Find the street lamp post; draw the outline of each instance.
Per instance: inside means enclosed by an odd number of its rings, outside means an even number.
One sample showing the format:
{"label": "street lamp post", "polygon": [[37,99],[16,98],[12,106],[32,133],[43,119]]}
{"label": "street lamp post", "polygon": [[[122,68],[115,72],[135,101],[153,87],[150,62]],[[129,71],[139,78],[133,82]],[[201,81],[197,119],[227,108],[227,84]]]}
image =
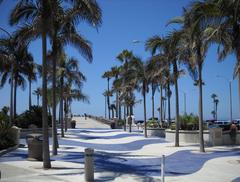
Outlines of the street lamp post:
{"label": "street lamp post", "polygon": [[230,80],[222,76],[218,75],[216,76],[219,78],[221,78],[227,81],[228,83],[229,81],[229,106],[230,118],[230,122],[232,122],[232,80]]}

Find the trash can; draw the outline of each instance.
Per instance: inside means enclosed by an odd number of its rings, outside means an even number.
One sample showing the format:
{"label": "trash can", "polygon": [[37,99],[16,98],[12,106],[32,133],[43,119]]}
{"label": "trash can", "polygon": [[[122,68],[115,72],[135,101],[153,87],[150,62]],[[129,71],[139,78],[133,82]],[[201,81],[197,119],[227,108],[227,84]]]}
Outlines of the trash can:
{"label": "trash can", "polygon": [[42,161],[43,159],[42,152],[43,154],[43,139],[42,134],[31,134],[27,135],[26,139],[28,146],[28,160],[33,160]]}
{"label": "trash can", "polygon": [[73,120],[71,122],[71,128],[76,128],[76,122],[77,121]]}
{"label": "trash can", "polygon": [[110,125],[110,127],[111,129],[115,129],[115,122],[111,122]]}

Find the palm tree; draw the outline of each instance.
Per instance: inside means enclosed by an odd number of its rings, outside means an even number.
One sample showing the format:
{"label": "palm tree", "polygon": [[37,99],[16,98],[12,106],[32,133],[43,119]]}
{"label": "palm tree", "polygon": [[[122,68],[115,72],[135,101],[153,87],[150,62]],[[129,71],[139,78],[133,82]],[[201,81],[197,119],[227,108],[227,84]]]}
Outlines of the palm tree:
{"label": "palm tree", "polygon": [[212,115],[213,113],[213,117],[216,121],[216,102],[215,104],[217,96],[216,94],[212,94],[211,97],[213,100],[213,110]]}
{"label": "palm tree", "polygon": [[111,118],[110,113],[110,82],[109,84],[110,80],[110,77],[111,79],[112,75],[111,71],[106,71],[102,76],[102,78],[107,78],[107,92],[108,90],[107,98],[108,112],[108,119],[110,119]]}
{"label": "palm tree", "polygon": [[[115,107],[116,111],[116,118],[121,119],[121,106],[119,101],[119,97],[120,89],[118,87],[114,87],[117,85],[114,86],[114,83],[113,86],[113,91],[116,92],[116,109]],[[119,74],[120,76],[121,67],[114,66],[116,67],[112,67],[110,72],[111,72],[112,77],[116,78],[114,79],[117,80],[118,80]]]}
{"label": "palm tree", "polygon": [[[74,4],[72,8],[69,12],[69,9],[64,12],[64,9],[62,8],[61,1],[55,1],[51,4],[53,4],[53,12],[54,16],[52,16],[53,27],[50,34],[52,41],[52,47],[53,69],[52,75],[53,97],[53,116],[52,121],[53,125],[53,129],[56,133],[55,125],[56,121],[56,95],[55,91],[56,85],[56,67],[57,57],[60,53],[61,47],[68,43],[75,46],[86,59],[90,62],[92,61],[92,54],[91,50],[90,43],[86,40],[79,34],[76,32],[75,27],[76,19],[81,20],[83,19],[91,25],[95,27],[99,26],[101,23],[101,11],[98,5],[95,1],[76,1],[75,6]],[[53,154],[57,154],[56,147],[53,146],[54,150]]]}
{"label": "palm tree", "polygon": [[28,44],[20,42],[18,42],[18,36],[19,35],[15,34],[8,38],[4,38],[0,39],[0,49],[1,55],[4,60],[3,59],[2,66],[5,68],[2,70],[2,74],[1,85],[2,87],[6,82],[9,77],[9,79],[10,83],[12,79],[13,81],[13,85],[12,83],[13,89],[13,117],[14,119],[16,115],[17,93],[17,87],[20,87],[19,86],[23,89],[25,89],[26,85],[26,77],[28,77],[31,71],[29,68],[30,68],[33,61],[32,55],[28,52],[27,47],[28,49]]}
{"label": "palm tree", "polygon": [[29,84],[29,111],[32,105],[32,97],[31,99],[32,93],[32,88],[31,90],[32,81],[36,81],[37,80],[36,73],[36,67],[33,61],[34,60],[29,59],[32,61],[27,65],[27,77]]}
{"label": "palm tree", "polygon": [[[116,57],[118,61],[120,61],[122,64],[120,70],[119,81],[118,85],[119,84],[121,92],[121,96],[120,97],[125,100],[125,105],[127,112],[128,113],[124,112],[128,115],[133,115],[133,106],[135,101],[135,97],[134,97],[133,90],[135,89],[135,85],[128,81],[131,80],[128,75],[130,68],[129,64],[132,60],[133,58],[133,54],[132,52],[127,50],[124,50]],[[127,116],[124,116],[124,121],[126,117]],[[123,126],[126,126],[126,122],[125,125]],[[133,98],[134,98],[134,99],[130,99]],[[125,130],[125,127],[124,128]]]}
{"label": "palm tree", "polygon": [[41,89],[40,88],[36,88],[38,89],[34,90],[33,94],[37,96],[37,104],[39,107],[39,101],[40,97],[42,94],[41,93]]}
{"label": "palm tree", "polygon": [[217,115],[218,117],[217,113],[218,109],[219,99],[215,99],[215,103],[216,113],[216,121],[218,118]]}
{"label": "palm tree", "polygon": [[144,113],[144,136],[147,137],[147,131],[146,114],[146,93],[148,92],[148,88],[149,80],[147,70],[147,66],[140,58],[136,57],[134,57],[132,61],[130,63],[130,69],[128,72],[130,78],[132,77],[131,83],[132,81],[135,85],[136,83],[137,90],[141,91],[142,95],[143,95]]}
{"label": "palm tree", "polygon": [[190,64],[188,64],[193,76],[195,81],[195,85],[199,87],[199,134],[200,148],[200,152],[205,152],[204,146],[203,131],[203,94],[202,87],[204,83],[202,79],[202,73],[203,65],[209,45],[209,39],[206,39],[205,28],[206,30],[206,24],[204,24],[204,21],[207,16],[205,13],[210,9],[198,8],[199,4],[203,4],[200,2],[194,2],[189,8],[185,10],[182,17],[178,17],[170,21],[170,23],[179,23],[183,25],[182,30],[184,32],[182,36],[184,41],[182,45],[181,49],[186,49],[179,52],[186,52],[185,59]]}
{"label": "palm tree", "polygon": [[[3,72],[5,70],[7,65],[8,65],[6,62],[7,59],[7,62],[11,61],[12,63],[13,59],[14,48],[12,47],[11,49],[5,52],[2,52],[1,50],[1,54],[0,71]],[[13,64],[11,64],[11,81],[10,85],[11,89],[10,94],[10,116],[9,118],[11,124],[13,120],[13,83],[14,85],[13,80]],[[13,39],[12,35],[7,31],[4,29],[0,27],[0,30],[7,34],[9,37],[9,39]],[[10,40],[9,45],[11,45],[12,40],[11,42]]]}
{"label": "palm tree", "polygon": [[[61,136],[64,137],[64,133],[63,112],[63,103],[65,100],[65,107],[67,110],[66,99],[64,99],[64,93],[68,93],[65,88],[69,88],[68,84],[72,85],[72,84],[77,86],[77,88],[81,88],[82,84],[82,82],[86,80],[85,76],[79,71],[78,61],[76,59],[72,58],[67,58],[67,57],[63,52],[61,56],[62,57],[60,57],[57,70],[57,74],[59,78],[60,98],[60,112],[61,132]],[[66,120],[68,118],[65,118],[65,122]],[[68,111],[66,110],[65,109],[66,112],[65,113]]]}
{"label": "palm tree", "polygon": [[[154,59],[157,59],[162,60],[164,66],[163,67],[165,71],[169,69],[171,64],[172,65],[173,71],[173,77],[175,89],[175,97],[176,101],[175,104],[176,110],[175,119],[176,125],[175,142],[175,146],[178,147],[179,145],[179,106],[178,85],[179,71],[178,64],[180,63],[178,57],[178,53],[179,53],[178,49],[181,32],[175,31],[171,33],[165,38],[162,38],[158,36],[155,36],[149,39],[146,44],[146,49],[151,51],[153,55],[154,54],[155,54],[158,49],[159,52]],[[161,90],[161,108],[160,106],[161,112],[161,120],[163,119],[162,116],[162,108],[163,110],[162,103],[162,87]]]}
{"label": "palm tree", "polygon": [[47,50],[47,35],[51,26],[50,18],[52,14],[51,5],[50,0],[26,1],[21,0],[14,8],[11,13],[10,24],[15,25],[20,23],[24,24],[26,21],[30,23],[23,27],[19,31],[23,38],[23,40],[30,40],[34,39],[39,36],[43,37],[42,38],[42,71],[42,105],[43,135],[43,168],[51,168],[51,165],[49,151],[48,126],[47,119],[47,64],[46,60]]}
{"label": "palm tree", "polygon": [[194,14],[198,14],[198,19],[203,27],[206,41],[209,41],[218,44],[218,51],[219,61],[223,60],[230,54],[235,54],[236,58],[236,64],[234,70],[234,78],[238,77],[238,84],[239,104],[240,106],[240,47],[240,34],[239,30],[240,28],[239,21],[240,13],[239,1],[233,1],[211,0],[206,0],[203,2],[197,2],[193,4],[191,8]]}
{"label": "palm tree", "polygon": [[[156,80],[154,79],[158,80],[158,84],[160,85],[160,103],[159,112],[160,116],[159,118],[162,123],[163,119],[163,106],[163,99],[162,101],[163,96],[162,91],[163,93],[163,87],[167,87],[168,108],[168,121],[170,124],[171,116],[171,107],[170,103],[171,93],[170,85],[173,84],[173,80],[172,76],[170,72],[171,65],[169,61],[166,60],[167,56],[165,54],[163,49],[162,48],[163,40],[161,37],[157,36],[153,36],[146,41],[145,48],[148,51],[150,51],[152,56],[149,67],[152,70],[150,74],[151,79]],[[157,53],[158,52],[157,56],[153,56]]]}
{"label": "palm tree", "polygon": [[[15,24],[21,21],[30,22],[32,23],[28,26],[25,26],[21,31],[24,35],[24,39],[35,37],[40,35],[42,37],[43,53],[43,115],[43,119],[44,141],[44,158],[47,158],[44,161],[44,168],[51,168],[50,161],[49,154],[48,139],[47,126],[46,122],[47,116],[47,100],[46,94],[47,90],[46,73],[47,75],[46,66],[46,36],[50,35],[55,41],[54,36],[57,35],[56,29],[60,24],[64,30],[62,36],[62,41],[63,45],[70,42],[72,45],[76,45],[80,51],[83,55],[87,55],[91,54],[91,49],[89,49],[89,43],[84,39],[80,36],[76,36],[76,29],[75,31],[76,23],[80,20],[85,20],[91,24],[96,27],[101,24],[101,11],[96,1],[71,1],[69,5],[73,7],[65,10],[67,14],[63,13],[63,2],[58,0],[52,1],[47,0],[45,1],[40,0],[32,1],[23,1],[23,0],[18,3],[16,7],[13,11],[11,17],[11,23]],[[65,17],[66,22],[64,23],[57,18],[61,19],[63,14],[67,15]]]}

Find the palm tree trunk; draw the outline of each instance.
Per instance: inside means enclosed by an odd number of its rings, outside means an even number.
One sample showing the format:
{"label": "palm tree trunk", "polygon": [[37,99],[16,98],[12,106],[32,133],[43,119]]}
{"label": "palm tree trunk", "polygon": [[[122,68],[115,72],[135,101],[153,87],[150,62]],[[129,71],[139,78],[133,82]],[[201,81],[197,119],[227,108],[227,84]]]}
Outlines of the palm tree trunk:
{"label": "palm tree trunk", "polygon": [[[50,156],[49,151],[49,141],[48,128],[48,124],[47,105],[47,70],[46,55],[47,47],[46,38],[46,34],[43,30],[42,35],[42,117],[43,135],[43,168],[47,169],[50,168],[51,168]],[[44,22],[43,23],[44,25]]]}
{"label": "palm tree trunk", "polygon": [[175,120],[176,125],[175,138],[175,147],[179,147],[179,101],[178,86],[178,70],[176,61],[175,59],[173,66],[174,73],[175,85],[175,92],[176,104],[175,102],[176,106],[175,104],[176,109]]}
{"label": "palm tree trunk", "polygon": [[68,120],[67,116],[68,112],[67,109],[68,111],[67,105],[67,101],[68,100],[64,99],[64,116],[65,126],[64,124],[65,128],[65,132],[67,132],[67,128],[68,130],[67,126],[68,128]]}
{"label": "palm tree trunk", "polygon": [[146,93],[144,89],[143,93],[144,107],[144,135],[146,139],[147,137],[147,129],[146,116]]}
{"label": "palm tree trunk", "polygon": [[[116,118],[119,119],[119,98],[118,91],[116,91]],[[117,80],[117,77],[116,78]]]}
{"label": "palm tree trunk", "polygon": [[52,155],[57,155],[57,135],[56,118],[56,66],[57,56],[56,49],[57,51],[56,38],[56,34],[53,39],[53,44],[52,48],[53,52],[53,59],[52,80],[52,104],[53,102],[52,109],[52,141],[53,139],[52,148]]}
{"label": "palm tree trunk", "polygon": [[152,119],[154,119],[154,87],[152,83]]}
{"label": "palm tree trunk", "polygon": [[60,104],[59,108],[60,112],[60,117],[61,131],[61,137],[64,137],[64,129],[63,114],[63,76],[61,76],[60,81],[60,98],[61,96],[60,100]]}
{"label": "palm tree trunk", "polygon": [[105,120],[107,117],[107,96],[105,94],[104,98],[105,96]]}
{"label": "palm tree trunk", "polygon": [[39,107],[39,94],[37,94],[37,104]]}
{"label": "palm tree trunk", "polygon": [[202,91],[202,83],[203,85],[202,80],[202,65],[199,61],[198,67],[199,79],[199,136],[200,148],[200,152],[205,152],[204,145],[203,130],[203,107],[202,98],[203,100]]}
{"label": "palm tree trunk", "polygon": [[14,83],[14,107],[12,108],[14,108],[13,112],[14,110],[13,115],[14,120],[16,117],[16,111],[17,97],[17,79],[15,76]]}
{"label": "palm tree trunk", "polygon": [[109,90],[110,92],[109,83],[110,79],[109,78],[107,79],[108,85],[108,93],[107,98],[108,110],[108,114],[109,120],[111,116],[110,115],[110,101]]}
{"label": "palm tree trunk", "polygon": [[31,79],[29,79],[29,111],[31,107],[32,106],[31,93]]}
{"label": "palm tree trunk", "polygon": [[[119,95],[118,98],[118,106],[119,118],[121,121],[122,117],[121,104],[120,100],[119,99]],[[119,93],[118,92],[118,94],[119,94]]]}
{"label": "palm tree trunk", "polygon": [[124,131],[126,131],[126,105],[124,103]]}
{"label": "palm tree trunk", "polygon": [[170,92],[171,94],[170,85],[168,82],[167,87],[168,93],[167,97],[168,101],[168,124],[172,123],[171,122],[171,99],[170,101],[171,97],[170,99],[171,95]]}
{"label": "palm tree trunk", "polygon": [[163,98],[162,100],[163,96],[163,89],[161,84],[160,87],[160,121],[162,124],[163,120]]}
{"label": "palm tree trunk", "polygon": [[218,120],[217,110],[218,104],[216,101],[216,120]]}
{"label": "palm tree trunk", "polygon": [[11,67],[11,84],[10,99],[10,123],[14,122],[13,121],[13,89],[14,85],[13,76],[13,64]]}

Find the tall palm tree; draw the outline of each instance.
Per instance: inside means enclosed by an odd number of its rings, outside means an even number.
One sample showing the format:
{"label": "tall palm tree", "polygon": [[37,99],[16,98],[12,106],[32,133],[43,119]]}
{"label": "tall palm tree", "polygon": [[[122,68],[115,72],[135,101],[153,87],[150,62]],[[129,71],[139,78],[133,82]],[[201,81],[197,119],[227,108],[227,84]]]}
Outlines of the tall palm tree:
{"label": "tall palm tree", "polygon": [[[135,102],[134,99],[130,99],[130,97],[135,98],[133,92],[135,88],[135,85],[128,81],[132,79],[128,77],[128,72],[129,74],[130,67],[129,63],[131,62],[133,58],[133,54],[132,52],[127,50],[124,50],[116,57],[118,61],[120,61],[122,64],[120,69],[121,69],[119,77],[120,77],[119,81],[120,81],[121,88],[121,92],[122,92],[120,97],[123,98],[124,98],[126,106],[125,104],[125,106],[127,111],[127,115],[133,115],[133,106]],[[126,125],[125,123],[124,127]],[[124,118],[126,117],[125,115]]]}
{"label": "tall palm tree", "polygon": [[40,97],[42,94],[41,95],[41,90],[42,89],[38,88],[37,89],[33,91],[33,94],[37,96],[37,104],[39,107],[39,101]]}
{"label": "tall palm tree", "polygon": [[36,73],[36,67],[33,61],[32,59],[27,66],[27,77],[29,84],[29,111],[32,105],[32,96],[31,98],[32,94],[32,89],[31,84],[32,86],[32,81],[36,81],[37,80]]}
{"label": "tall palm tree", "polygon": [[[162,38],[158,36],[155,36],[149,39],[146,43],[146,49],[151,51],[153,55],[154,54],[158,51],[158,53],[154,59],[157,59],[162,60],[164,66],[163,66],[165,73],[169,71],[170,65],[172,66],[173,77],[175,89],[175,100],[176,98],[175,107],[176,107],[175,112],[176,110],[175,119],[176,126],[175,137],[175,146],[178,147],[179,145],[179,105],[178,86],[179,70],[178,66],[179,62],[178,55],[178,49],[180,36],[180,32],[175,31],[171,33],[165,38]],[[163,96],[162,95],[162,87],[161,89],[161,108],[160,106],[161,114],[161,120],[163,119],[162,117],[163,113],[162,100]]]}
{"label": "tall palm tree", "polygon": [[[85,1],[78,1],[74,0],[70,2],[66,0],[72,8],[68,6],[64,6],[64,2],[58,0],[54,1],[46,0],[25,1],[21,0],[16,6],[12,13],[11,23],[15,24],[21,21],[30,22],[30,25],[24,27],[21,31],[24,35],[24,39],[40,36],[42,37],[43,53],[43,116],[43,120],[44,140],[44,158],[47,158],[44,161],[44,168],[51,168],[50,161],[49,154],[47,126],[46,122],[47,116],[47,100],[46,94],[47,90],[46,73],[47,75],[46,66],[46,39],[47,35],[51,36],[56,35],[56,26],[60,25],[65,27],[62,41],[64,45],[69,42],[78,47],[81,53],[85,55],[91,54],[91,49],[86,49],[86,40],[80,36],[76,36],[76,32],[75,29],[76,25],[79,20],[86,20],[91,24],[96,27],[101,24],[101,11],[96,1],[91,0]],[[66,12],[66,15],[64,19],[68,20],[67,22],[58,24],[59,22],[57,19],[61,17],[64,8],[60,7],[67,7],[69,8],[65,8]],[[51,33],[55,31],[55,34]],[[59,14],[60,10],[62,12]],[[78,46],[79,44],[82,46]]]}
{"label": "tall palm tree", "polygon": [[[9,65],[5,62],[7,61],[8,63],[9,61],[13,62],[13,58],[14,48],[12,47],[13,48],[8,51],[4,52],[1,51],[1,55],[0,68],[1,73],[5,70],[7,65]],[[13,80],[13,64],[11,64],[11,74],[10,89],[11,87],[10,96],[10,113],[9,122],[12,123],[13,119],[13,83],[14,85]],[[7,34],[9,37],[9,39],[13,39],[12,35],[7,31],[4,29],[0,27],[0,30]],[[12,40],[9,43],[10,46]]]}
{"label": "tall palm tree", "polygon": [[13,79],[13,85],[12,83],[13,89],[13,117],[14,119],[16,115],[17,93],[17,87],[20,87],[19,86],[23,89],[25,89],[26,85],[26,78],[30,73],[31,70],[28,68],[32,66],[31,65],[33,61],[32,55],[28,52],[28,45],[27,43],[23,43],[18,41],[18,36],[19,35],[15,34],[10,37],[0,39],[0,52],[3,59],[6,59],[2,62],[2,66],[5,68],[2,70],[2,74],[1,85],[2,87],[6,82],[8,78],[11,84]]}
{"label": "tall palm tree", "polygon": [[110,89],[110,79],[112,76],[112,75],[111,71],[106,71],[102,76],[102,78],[106,78],[107,80],[107,92],[108,90],[107,99],[108,113],[108,119],[110,119],[111,118],[110,113],[110,97],[111,95],[110,92],[111,94]]}
{"label": "tall palm tree", "polygon": [[239,104],[240,107],[240,42],[240,31],[239,33],[240,25],[239,26],[240,13],[239,0],[234,1],[220,0],[206,0],[202,2],[195,2],[191,7],[193,14],[198,16],[197,20],[198,19],[203,27],[206,41],[209,41],[218,44],[218,51],[219,61],[224,60],[228,55],[233,53],[236,57],[236,64],[234,70],[234,78],[238,77],[238,84]]}
{"label": "tall palm tree", "polygon": [[200,152],[205,152],[204,146],[203,129],[203,90],[202,88],[204,84],[202,77],[202,73],[204,60],[209,46],[209,39],[206,39],[205,28],[206,30],[206,24],[204,24],[204,21],[207,16],[205,13],[207,9],[198,8],[199,4],[203,4],[200,2],[194,2],[188,8],[184,10],[183,16],[171,20],[170,23],[178,23],[182,24],[182,31],[184,32],[182,36],[184,41],[182,49],[186,49],[179,52],[185,52],[187,56],[184,56],[187,61],[192,74],[195,81],[195,85],[199,87],[199,134],[200,148]]}
{"label": "tall palm tree", "polygon": [[43,168],[51,168],[51,165],[49,151],[48,125],[47,120],[47,64],[46,60],[47,50],[47,35],[52,24],[50,23],[52,13],[51,4],[50,0],[44,0],[28,1],[21,0],[17,4],[11,13],[10,24],[12,25],[21,24],[19,23],[25,24],[25,22],[30,23],[23,27],[18,31],[22,33],[23,40],[32,40],[41,35],[42,41],[42,96],[42,106],[43,134]]}
{"label": "tall palm tree", "polygon": [[[52,40],[52,46],[53,68],[53,73],[52,71],[53,77],[52,81],[53,91],[53,116],[52,121],[54,127],[55,125],[56,121],[56,95],[55,91],[56,83],[56,70],[57,58],[60,53],[61,47],[69,43],[77,48],[80,52],[86,59],[87,61],[92,62],[92,54],[91,50],[90,43],[81,36],[75,29],[76,24],[78,20],[83,20],[87,22],[94,27],[98,27],[101,23],[101,11],[98,5],[95,1],[75,1],[75,4],[71,8],[64,11],[61,1],[56,0],[52,1],[53,11],[54,16],[52,18],[53,28],[51,29],[50,36]],[[57,154],[56,147],[53,146],[54,150],[53,151],[54,154]],[[55,127],[52,129],[56,131]]]}
{"label": "tall palm tree", "polygon": [[[116,109],[115,107],[116,111],[116,118],[121,119],[121,108],[119,100],[119,93],[120,91],[118,87],[114,87],[114,83],[113,86],[113,90],[116,94]],[[110,72],[111,72],[112,77],[116,78],[114,79],[117,80],[120,74],[120,71],[121,67],[114,66],[116,67],[112,67]]]}
{"label": "tall palm tree", "polygon": [[144,136],[147,137],[147,131],[146,114],[146,94],[148,91],[149,78],[148,75],[147,71],[147,67],[146,63],[143,62],[140,58],[136,57],[134,57],[132,61],[130,63],[130,67],[131,67],[129,71],[128,72],[130,78],[132,77],[131,83],[132,81],[136,86],[137,90],[141,91],[141,92],[143,96],[144,114]]}
{"label": "tall palm tree", "polygon": [[[66,103],[67,105],[66,100],[65,98],[64,100],[64,93],[66,92],[66,88],[69,88],[69,83],[71,83],[71,85],[76,85],[77,88],[81,88],[82,86],[82,82],[86,80],[85,76],[79,71],[78,60],[77,60],[73,58],[67,58],[67,57],[63,52],[61,56],[62,57],[60,57],[57,70],[57,74],[59,78],[60,97],[60,115],[61,129],[61,133],[62,137],[64,137],[64,133],[63,112],[63,105],[65,99],[65,105]],[[68,118],[65,118],[65,122],[66,120]]]}
{"label": "tall palm tree", "polygon": [[[151,74],[150,74],[153,80],[157,79],[160,86],[160,105],[159,109],[160,117],[160,121],[163,121],[163,111],[162,113],[163,100],[162,102],[163,95],[162,93],[163,87],[167,87],[168,109],[168,121],[170,124],[171,116],[171,107],[170,103],[171,93],[170,85],[173,84],[171,72],[170,74],[171,65],[170,62],[166,62],[167,55],[165,55],[164,51],[162,48],[163,40],[161,37],[157,36],[153,36],[146,41],[145,48],[146,50],[151,52],[152,57],[150,63]],[[158,56],[153,56],[156,55]]]}
{"label": "tall palm tree", "polygon": [[216,102],[215,104],[217,96],[216,94],[212,94],[211,97],[213,100],[213,110],[212,115],[213,113],[213,117],[216,121]]}

